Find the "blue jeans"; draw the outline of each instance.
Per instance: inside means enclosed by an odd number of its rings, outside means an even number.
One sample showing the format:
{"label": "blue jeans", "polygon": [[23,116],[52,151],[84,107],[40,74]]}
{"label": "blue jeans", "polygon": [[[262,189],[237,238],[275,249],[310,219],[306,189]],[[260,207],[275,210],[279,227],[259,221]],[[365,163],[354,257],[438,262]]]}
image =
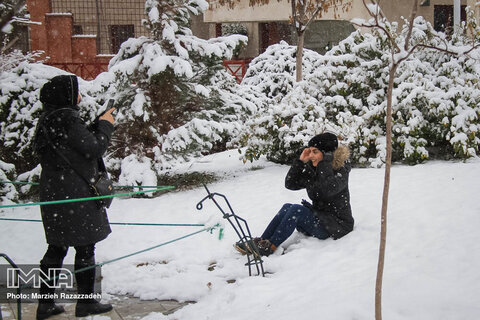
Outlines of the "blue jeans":
{"label": "blue jeans", "polygon": [[261,238],[269,240],[273,244],[278,247],[282,243],[294,232],[295,228],[299,231],[309,236],[313,236],[320,239],[326,239],[330,237],[330,234],[314,215],[310,209],[302,205],[286,203],[275,216],[269,224],[262,235]]}

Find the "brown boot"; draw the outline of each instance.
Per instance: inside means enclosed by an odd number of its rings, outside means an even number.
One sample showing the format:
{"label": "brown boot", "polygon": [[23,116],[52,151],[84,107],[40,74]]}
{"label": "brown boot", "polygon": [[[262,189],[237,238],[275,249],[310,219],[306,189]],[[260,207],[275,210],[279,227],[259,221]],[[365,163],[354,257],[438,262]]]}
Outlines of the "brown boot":
{"label": "brown boot", "polygon": [[248,253],[250,254],[254,254],[255,249],[255,246],[258,246],[258,242],[263,239],[257,237],[250,240],[239,241],[234,244],[234,248],[242,254],[244,255]]}
{"label": "brown boot", "polygon": [[260,256],[268,256],[274,253],[274,251],[278,248],[268,240],[260,240],[257,245]]}

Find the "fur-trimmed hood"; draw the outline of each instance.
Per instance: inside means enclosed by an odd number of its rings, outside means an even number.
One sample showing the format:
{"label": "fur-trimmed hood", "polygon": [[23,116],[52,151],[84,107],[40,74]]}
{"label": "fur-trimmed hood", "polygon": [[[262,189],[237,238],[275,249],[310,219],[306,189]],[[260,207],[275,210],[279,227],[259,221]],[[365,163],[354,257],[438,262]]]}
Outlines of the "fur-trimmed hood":
{"label": "fur-trimmed hood", "polygon": [[339,145],[337,149],[334,152],[334,157],[332,163],[332,169],[337,170],[344,166],[346,161],[349,160],[350,155],[350,151],[348,147],[343,145]]}

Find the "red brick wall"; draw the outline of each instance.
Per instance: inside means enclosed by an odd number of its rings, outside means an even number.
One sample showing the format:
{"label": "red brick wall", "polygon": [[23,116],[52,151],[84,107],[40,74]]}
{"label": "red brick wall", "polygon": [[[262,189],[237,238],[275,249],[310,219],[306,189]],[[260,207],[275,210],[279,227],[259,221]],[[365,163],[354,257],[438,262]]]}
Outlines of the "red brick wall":
{"label": "red brick wall", "polygon": [[47,30],[47,41],[48,49],[47,54],[50,58],[49,62],[54,63],[60,63],[73,62],[72,55],[72,40],[73,18],[71,14],[52,14],[50,13],[46,15],[45,23]]}
{"label": "red brick wall", "polygon": [[47,44],[47,36],[45,24],[45,14],[51,11],[50,0],[26,0],[27,6],[32,21],[41,23],[40,25],[36,24],[30,24],[31,46],[32,51],[42,50],[46,52],[48,51]]}
{"label": "red brick wall", "polygon": [[96,37],[92,36],[72,36],[72,56],[73,62],[80,63],[85,63],[92,62],[92,59],[97,62],[97,52]]}
{"label": "red brick wall", "polygon": [[76,74],[87,79],[92,79],[101,72],[106,70],[111,56],[97,56],[97,45],[95,36],[73,36],[73,18],[72,14],[51,13],[51,9],[50,0],[27,0],[27,8],[30,14],[32,21],[41,23],[40,25],[36,24],[30,24],[31,46],[32,51],[42,50],[46,53],[40,59],[49,58],[45,63],[50,64]]}

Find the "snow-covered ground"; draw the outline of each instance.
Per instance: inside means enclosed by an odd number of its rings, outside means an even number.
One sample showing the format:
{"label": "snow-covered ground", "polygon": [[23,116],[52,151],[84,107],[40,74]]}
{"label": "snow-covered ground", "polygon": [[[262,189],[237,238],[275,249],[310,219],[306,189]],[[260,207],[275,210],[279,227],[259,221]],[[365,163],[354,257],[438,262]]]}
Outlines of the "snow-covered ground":
{"label": "snow-covered ground", "polygon": [[[350,178],[350,189],[356,225],[354,231],[342,239],[322,241],[295,233],[275,254],[263,259],[267,277],[249,277],[245,258],[231,248],[237,237],[228,224],[224,224],[224,238],[219,240],[218,229],[211,234],[206,232],[103,266],[103,291],[106,299],[113,298],[109,294],[130,294],[145,299],[172,299],[195,302],[168,316],[157,313],[150,314],[144,320],[163,319],[194,320],[209,319],[323,319],[373,319],[375,282],[379,241],[380,212],[384,169],[353,169]],[[480,187],[480,159],[467,162],[431,162],[413,167],[398,165],[393,167],[388,217],[388,238],[383,293],[383,314],[385,319],[453,320],[480,320],[480,204],[477,197]],[[263,229],[284,202],[299,203],[306,195],[305,191],[288,191],[282,185],[288,167],[263,161],[245,165],[240,162],[236,150],[208,156],[186,166],[184,170],[212,171],[224,175],[224,179],[209,186],[211,191],[226,194],[237,214],[247,219],[254,236],[262,233]],[[152,199],[116,199],[109,211],[110,222],[181,223],[212,223],[222,221],[220,213],[211,201],[205,201],[203,210],[198,211],[195,206],[207,193],[202,188],[171,193]],[[112,226],[113,234],[97,245],[97,262],[103,262],[163,243],[201,229],[194,227]],[[41,223],[33,223],[0,221],[2,231],[0,235],[1,251],[6,253],[18,263],[38,263],[46,247]],[[39,219],[40,215],[38,206],[7,210],[0,213],[0,217]],[[74,253],[71,249],[65,261],[72,264]]]}

